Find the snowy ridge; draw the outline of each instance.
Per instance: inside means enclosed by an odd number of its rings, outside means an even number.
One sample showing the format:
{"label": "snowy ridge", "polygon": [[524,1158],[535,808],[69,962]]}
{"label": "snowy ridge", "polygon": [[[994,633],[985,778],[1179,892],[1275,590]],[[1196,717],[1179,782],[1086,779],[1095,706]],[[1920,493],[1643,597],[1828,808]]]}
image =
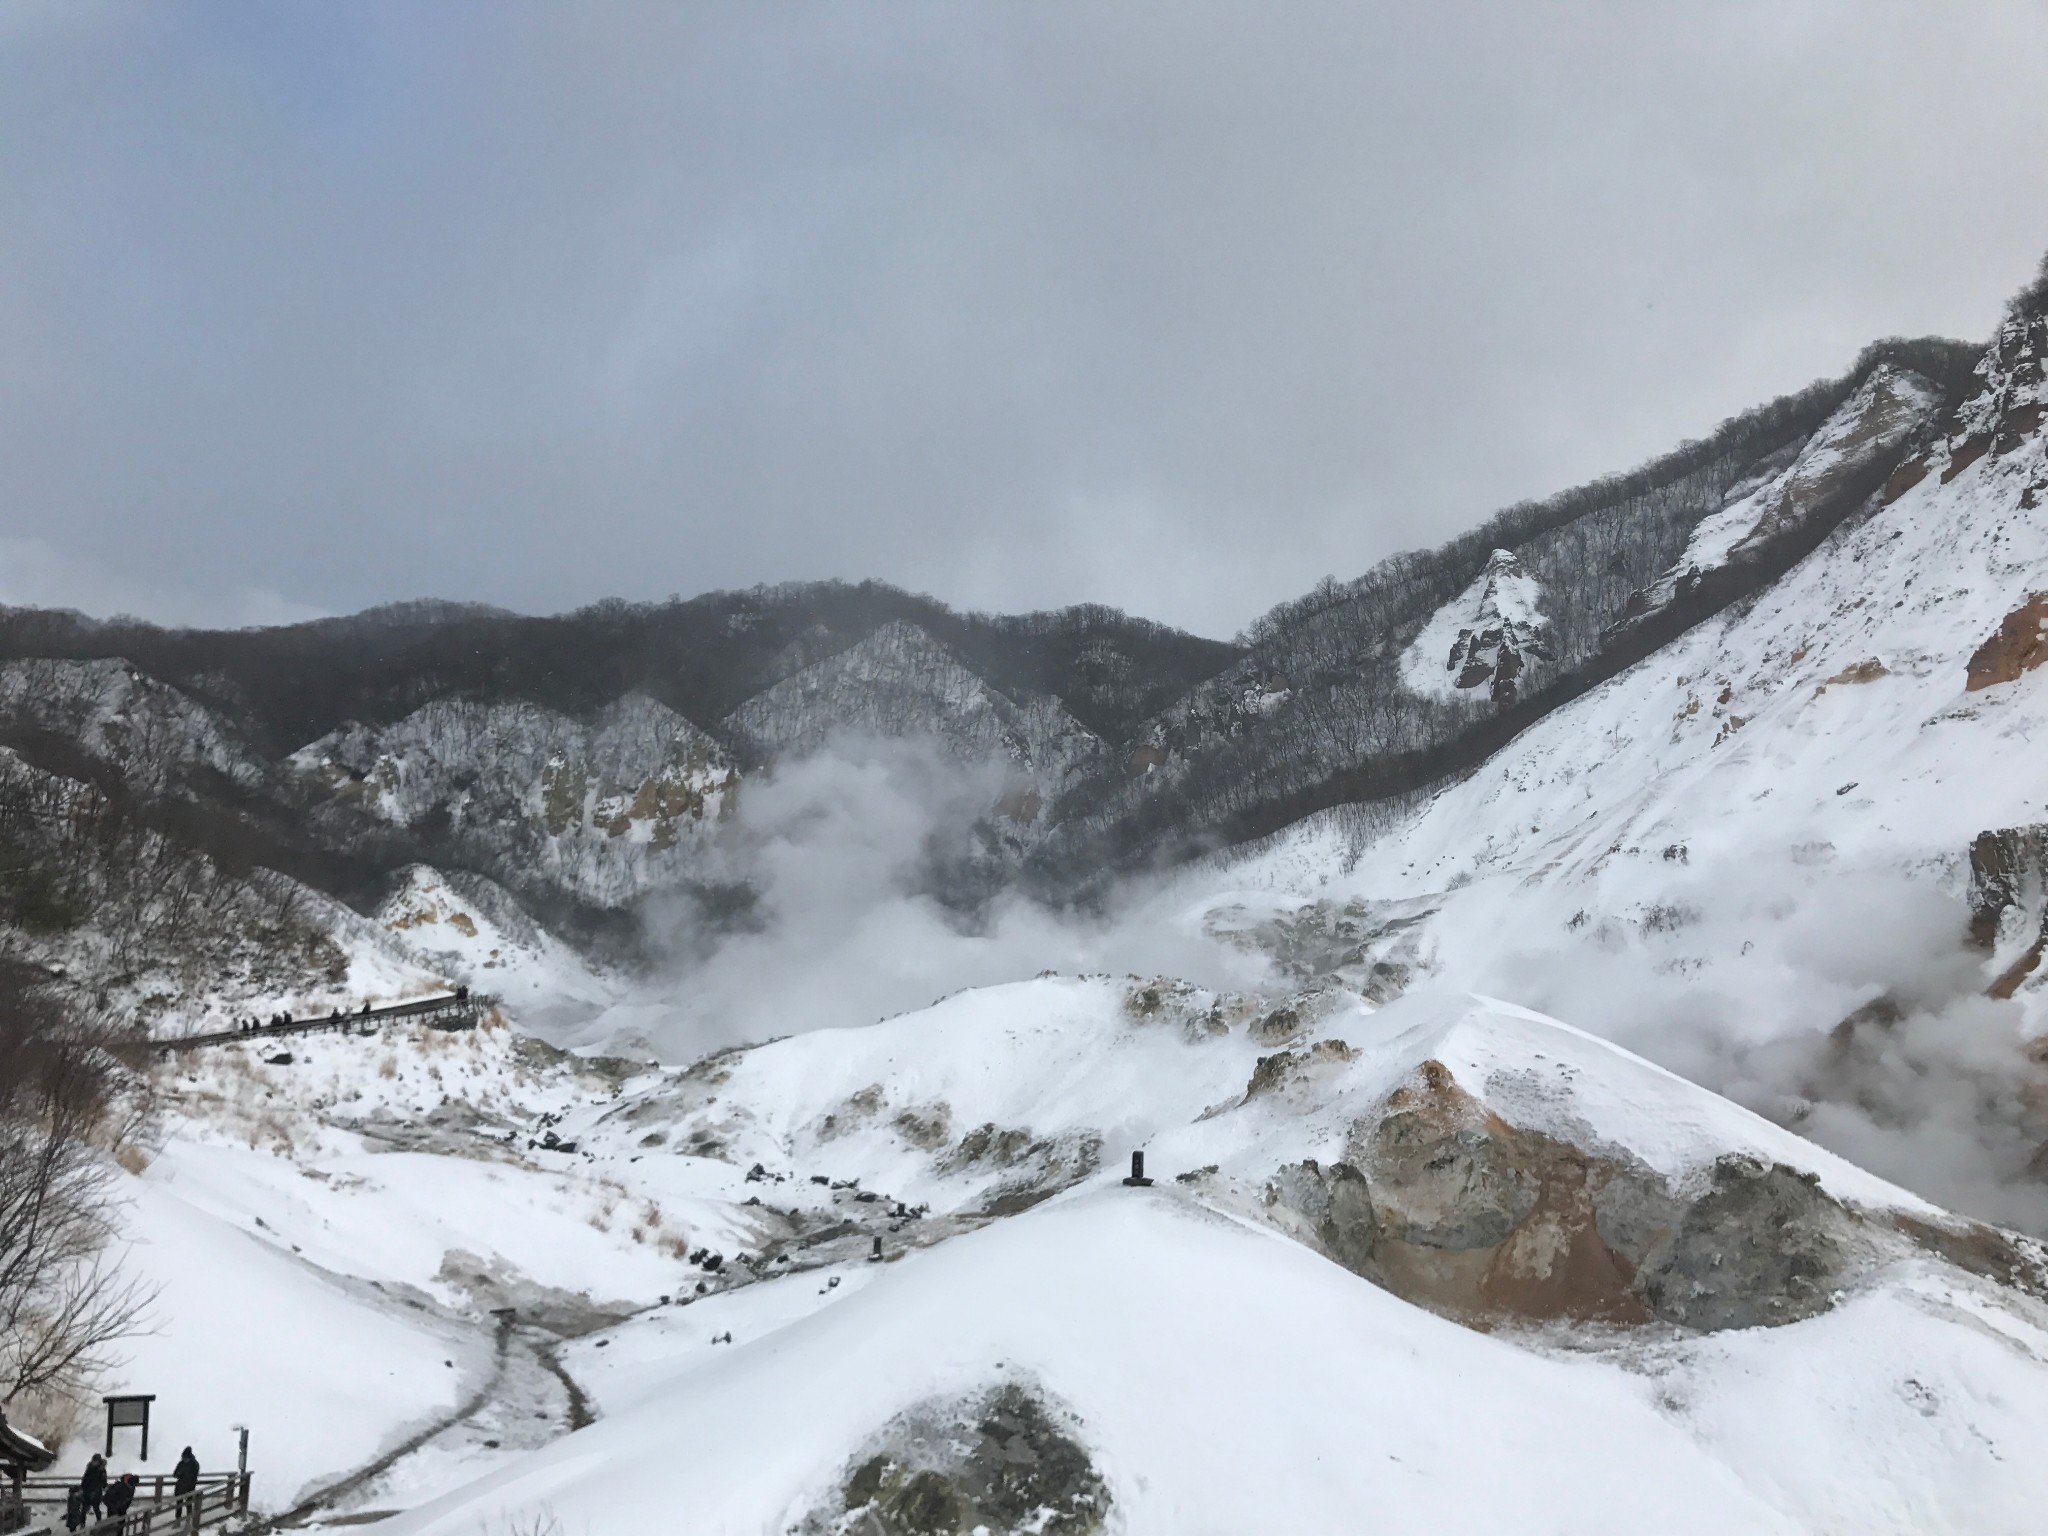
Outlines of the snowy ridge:
{"label": "snowy ridge", "polygon": [[950,651],[918,626],[899,621],[887,624],[847,649],[785,677],[746,702],[724,724],[761,754],[786,757],[818,751],[834,734],[934,741],[950,756],[965,762],[999,761],[1047,794],[1096,763],[1104,745],[1051,697],[1008,698],[963,665]]}
{"label": "snowy ridge", "polygon": [[468,873],[446,874],[419,864],[404,871],[400,882],[378,907],[373,919],[449,982],[498,996],[523,1014],[543,1016],[566,1005],[603,1006],[613,992],[580,955],[532,920],[509,894],[484,877]]}
{"label": "snowy ridge", "polygon": [[194,768],[210,769],[246,786],[262,782],[264,767],[224,730],[212,712],[177,689],[149,677],[119,660],[35,660],[0,663],[0,718],[69,737],[90,757],[119,767],[132,782],[151,790],[163,790]]}
{"label": "snowy ridge", "polygon": [[[936,1209],[967,1209],[1030,1168],[1027,1160],[958,1156],[980,1128],[1023,1133],[1023,1145],[1066,1148],[1066,1176],[1092,1175],[1131,1147],[1152,1145],[1163,1169],[1219,1164],[1224,1174],[1260,1183],[1281,1163],[1307,1157],[1341,1162],[1349,1129],[1433,1059],[1514,1123],[1591,1146],[1622,1146],[1676,1183],[1694,1177],[1731,1151],[1814,1171],[1841,1199],[1926,1212],[1926,1202],[1615,1046],[1528,1010],[1471,997],[1414,995],[1378,1012],[1339,989],[1275,1007],[1168,983],[1054,978],[977,990],[873,1027],[815,1032],[722,1058],[716,1097],[677,1124],[714,1126],[734,1162],[762,1162],[772,1170],[823,1169],[836,1178],[860,1177]],[[1272,1099],[1248,1092],[1264,1060],[1334,1040],[1350,1054],[1320,1056],[1310,1087]]]}
{"label": "snowy ridge", "polygon": [[1682,595],[1690,595],[1707,575],[1734,563],[1759,558],[1772,544],[1798,534],[1846,481],[1871,464],[1886,464],[1932,421],[1940,402],[1936,386],[1908,371],[1884,364],[1808,439],[1790,465],[1758,485],[1739,485],[1732,490],[1726,506],[1699,522],[1677,562],[1657,583],[1633,597],[1621,623],[1633,623],[1667,608]]}

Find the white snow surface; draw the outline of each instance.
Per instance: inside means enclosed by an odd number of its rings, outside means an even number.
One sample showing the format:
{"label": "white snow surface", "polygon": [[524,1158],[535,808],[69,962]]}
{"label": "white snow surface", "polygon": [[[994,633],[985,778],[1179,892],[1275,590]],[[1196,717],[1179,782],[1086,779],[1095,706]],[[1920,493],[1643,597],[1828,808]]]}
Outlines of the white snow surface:
{"label": "white snow surface", "polygon": [[905,1260],[820,1312],[721,1350],[601,1424],[394,1523],[396,1532],[465,1532],[545,1507],[572,1529],[680,1523],[707,1533],[774,1532],[823,1501],[866,1435],[916,1401],[1012,1379],[1030,1383],[1073,1414],[1115,1500],[1114,1529],[1130,1533],[1567,1530],[1728,1532],[2015,1530],[2030,1528],[2048,1473],[2025,1449],[2048,1407],[2047,1333],[2012,1320],[1980,1333],[1944,1284],[1927,1280],[1753,1342],[1748,1335],[1631,1359],[1552,1352],[1466,1330],[1409,1306],[1275,1235],[1225,1218],[1176,1191],[1094,1189]]}

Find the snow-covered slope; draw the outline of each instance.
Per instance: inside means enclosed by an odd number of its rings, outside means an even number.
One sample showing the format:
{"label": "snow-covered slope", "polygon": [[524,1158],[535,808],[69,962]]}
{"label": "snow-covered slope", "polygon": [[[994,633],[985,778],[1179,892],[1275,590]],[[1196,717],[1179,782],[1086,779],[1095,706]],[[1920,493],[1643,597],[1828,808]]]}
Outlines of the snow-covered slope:
{"label": "snow-covered slope", "polygon": [[1840,488],[1874,467],[1881,471],[1932,420],[1940,404],[1938,388],[1919,375],[1887,364],[1878,367],[1854,394],[1807,440],[1789,466],[1732,487],[1721,510],[1700,521],[1673,569],[1632,599],[1619,624],[1623,628],[1664,611],[1712,575],[1733,565],[1762,560],[1776,545],[1796,539]]}
{"label": "snow-covered slope", "polygon": [[244,745],[234,739],[212,712],[179,690],[143,674],[121,660],[30,659],[0,664],[0,723],[65,737],[87,756],[114,767],[131,783],[153,792],[170,788],[197,770],[210,770],[246,786],[261,782],[266,770]]}
{"label": "snow-covered slope", "polygon": [[540,1015],[566,1007],[599,1007],[611,999],[616,988],[594,973],[582,956],[534,922],[507,892],[484,877],[467,873],[445,874],[425,866],[411,866],[379,906],[374,919],[451,983],[500,997],[523,1015]]}
{"label": "snow-covered slope", "polygon": [[[2044,319],[2021,313],[2008,321],[1955,430],[1844,529],[1753,602],[1696,627],[1621,676],[1538,722],[1476,772],[1357,836],[1337,817],[1311,822],[1240,859],[1224,880],[1270,891],[1219,902],[1237,928],[1262,911],[1315,927],[1345,914],[1365,956],[1398,945],[1404,970],[1556,1010],[1796,1119],[1894,1172],[2017,1221],[2039,1218],[2023,1167],[2047,1135],[2030,1088],[1985,1113],[1909,1091],[1907,1059],[1947,1058],[1953,1096],[2033,1074],[2024,1049],[2044,1025],[2037,976],[2023,978],[2010,1005],[1978,998],[2013,961],[1965,944],[1967,854],[1980,831],[2041,823],[2048,808],[2025,745],[2048,732],[2048,679],[2030,669],[2040,653],[1995,640],[2048,582],[2048,451],[2039,429]],[[1824,1079],[1865,1065],[1885,1077],[1830,1096]]]}
{"label": "snow-covered slope", "polygon": [[785,1532],[811,1512],[844,1518],[856,1465],[886,1437],[891,1420],[920,1404],[1018,1381],[1069,1414],[1107,1490],[1112,1529],[1124,1531],[1491,1532],[1505,1529],[1726,1531],[2023,1531],[2048,1488],[2024,1447],[2048,1406],[2048,1379],[2031,1358],[2048,1336],[2015,1318],[1979,1333],[1966,1300],[1933,1281],[1853,1305],[1794,1340],[1749,1338],[1633,1359],[1542,1352],[1440,1321],[1261,1231],[1217,1217],[1184,1194],[1095,1191],[906,1261],[823,1313],[736,1345],[624,1414],[396,1524],[396,1531],[453,1532],[549,1509],[570,1528],[681,1522],[702,1532]]}

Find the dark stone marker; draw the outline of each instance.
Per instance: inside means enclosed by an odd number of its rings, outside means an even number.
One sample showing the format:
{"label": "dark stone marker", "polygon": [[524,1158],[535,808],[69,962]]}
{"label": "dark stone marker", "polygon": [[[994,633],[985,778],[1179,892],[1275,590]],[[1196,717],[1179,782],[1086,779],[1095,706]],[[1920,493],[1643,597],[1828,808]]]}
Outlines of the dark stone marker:
{"label": "dark stone marker", "polygon": [[869,1257],[869,1262],[883,1262],[883,1241],[881,1235],[876,1235],[873,1239],[872,1251]]}
{"label": "dark stone marker", "polygon": [[1140,1150],[1131,1153],[1131,1173],[1122,1183],[1128,1187],[1149,1187],[1153,1181],[1144,1174],[1144,1152]]}

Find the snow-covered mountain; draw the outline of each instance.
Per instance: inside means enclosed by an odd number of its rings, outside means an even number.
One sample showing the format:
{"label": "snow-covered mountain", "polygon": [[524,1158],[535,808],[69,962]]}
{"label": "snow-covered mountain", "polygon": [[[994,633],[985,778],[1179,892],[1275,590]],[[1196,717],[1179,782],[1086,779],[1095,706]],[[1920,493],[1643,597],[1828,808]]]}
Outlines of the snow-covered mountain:
{"label": "snow-covered mountain", "polygon": [[288,762],[320,791],[408,830],[434,823],[434,836],[505,884],[538,892],[560,891],[598,905],[619,906],[653,888],[672,886],[707,867],[714,831],[735,809],[741,777],[720,745],[678,714],[644,695],[628,694],[582,721],[531,703],[436,701],[387,726],[348,725],[300,749]]}
{"label": "snow-covered mountain", "polygon": [[[881,588],[788,588],[540,621],[461,609],[238,636],[169,636],[40,614],[0,623],[0,808],[9,955],[157,1030],[469,986],[500,999],[483,1028],[237,1042],[140,1067],[161,1114],[158,1150],[121,1171],[136,1268],[164,1285],[167,1327],[134,1345],[120,1384],[161,1383],[165,1438],[222,1461],[221,1425],[253,1419],[268,1510],[426,1533],[667,1525],[731,1533],[1579,1530],[2033,1532],[2048,1498],[2048,1252],[2048,794],[2027,765],[2048,720],[2048,279],[2021,295],[1987,348],[1897,342],[1632,474],[1510,510],[1444,549],[1321,588],[1223,648],[1099,611],[978,620]],[[888,754],[834,760],[835,743],[880,737],[972,792],[888,785]],[[745,1032],[706,1026],[744,991]]]}
{"label": "snow-covered mountain", "polygon": [[1100,763],[1104,744],[1053,697],[1026,694],[1014,699],[995,689],[925,630],[900,620],[884,626],[852,646],[783,678],[748,700],[723,723],[728,734],[764,759],[800,756],[823,750],[837,736],[924,740],[962,762],[1000,764],[1015,783],[1006,799],[1011,821],[1035,821],[1039,804]]}

